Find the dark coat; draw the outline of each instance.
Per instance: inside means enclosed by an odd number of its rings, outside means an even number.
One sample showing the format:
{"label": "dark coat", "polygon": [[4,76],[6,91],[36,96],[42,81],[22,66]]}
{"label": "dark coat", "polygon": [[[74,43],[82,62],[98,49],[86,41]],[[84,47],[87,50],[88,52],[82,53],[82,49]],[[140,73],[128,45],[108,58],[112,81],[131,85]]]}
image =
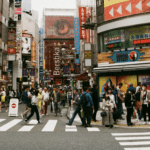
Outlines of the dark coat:
{"label": "dark coat", "polygon": [[94,108],[97,108],[98,110],[99,106],[99,102],[98,89],[93,88],[92,91],[92,97],[94,105]]}

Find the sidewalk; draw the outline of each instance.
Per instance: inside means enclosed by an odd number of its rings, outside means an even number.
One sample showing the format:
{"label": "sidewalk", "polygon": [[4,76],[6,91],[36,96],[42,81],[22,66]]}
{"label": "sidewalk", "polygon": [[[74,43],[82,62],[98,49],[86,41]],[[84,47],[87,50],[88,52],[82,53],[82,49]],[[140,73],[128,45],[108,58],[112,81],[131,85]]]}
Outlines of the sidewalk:
{"label": "sidewalk", "polygon": [[[122,115],[125,120],[117,120],[117,125],[114,125],[114,127],[129,128],[150,128],[150,125],[143,125],[144,121],[143,119],[141,120],[137,120],[136,118],[132,118],[132,123],[136,124],[135,125],[131,127],[132,126],[128,127],[127,125],[126,116],[127,113],[125,108],[124,110],[125,115]],[[97,125],[102,126],[102,119],[101,115],[100,115],[102,111],[100,109],[97,113],[96,119],[100,122],[93,122],[92,120],[91,124],[93,125]],[[73,108],[68,108],[68,111],[67,116],[69,120],[71,118],[74,111]],[[76,122],[81,123],[81,121],[78,115],[77,115],[75,119],[73,120]],[[99,105],[101,106],[101,104]],[[101,108],[103,107],[99,107]],[[122,107],[124,108],[126,107]]]}

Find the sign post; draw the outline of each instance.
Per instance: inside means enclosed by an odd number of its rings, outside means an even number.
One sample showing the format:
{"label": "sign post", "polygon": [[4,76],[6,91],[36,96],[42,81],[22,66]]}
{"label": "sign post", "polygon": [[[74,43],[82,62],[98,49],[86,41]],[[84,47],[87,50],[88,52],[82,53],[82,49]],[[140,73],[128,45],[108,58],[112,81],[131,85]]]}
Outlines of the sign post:
{"label": "sign post", "polygon": [[17,99],[12,98],[10,101],[9,106],[9,115],[7,116],[18,116],[18,108],[19,100]]}

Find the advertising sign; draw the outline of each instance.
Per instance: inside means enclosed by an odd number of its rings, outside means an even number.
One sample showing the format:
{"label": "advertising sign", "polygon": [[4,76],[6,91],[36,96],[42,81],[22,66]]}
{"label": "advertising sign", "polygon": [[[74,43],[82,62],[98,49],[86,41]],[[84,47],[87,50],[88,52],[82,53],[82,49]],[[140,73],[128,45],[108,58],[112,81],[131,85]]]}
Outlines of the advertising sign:
{"label": "advertising sign", "polygon": [[74,70],[75,75],[76,74],[80,74],[80,65],[75,65]]}
{"label": "advertising sign", "polygon": [[31,76],[35,76],[35,68],[32,68],[30,74]]}
{"label": "advertising sign", "polygon": [[63,74],[70,74],[70,67],[68,66],[63,66]]}
{"label": "advertising sign", "polygon": [[14,48],[8,48],[8,54],[16,54],[16,49]]}
{"label": "advertising sign", "polygon": [[28,75],[27,72],[27,68],[24,68],[23,71],[23,76],[27,76]]}
{"label": "advertising sign", "polygon": [[104,0],[104,15],[105,21],[110,20],[112,19],[121,17],[130,15],[137,14],[141,13],[148,12],[150,11],[150,5],[149,0]]}
{"label": "advertising sign", "polygon": [[77,50],[76,54],[79,54],[80,52],[80,47],[79,34],[79,18],[77,17],[75,18],[74,19],[74,41],[76,52]]}
{"label": "advertising sign", "polygon": [[107,90],[109,86],[113,85],[112,84],[116,85],[116,76],[108,76],[104,77],[100,77],[99,80],[99,90],[100,100],[103,96],[105,92],[106,93]]}
{"label": "advertising sign", "polygon": [[115,31],[106,32],[108,33],[104,34],[104,43],[105,45],[114,43],[123,42],[125,41],[124,32],[124,30],[113,30]]}
{"label": "advertising sign", "polygon": [[16,37],[16,33],[8,33],[8,40],[11,41],[15,41]]}
{"label": "advertising sign", "polygon": [[[86,7],[79,7],[79,26],[80,26],[86,23],[86,17],[87,19],[86,12]],[[87,39],[87,37],[86,30],[82,27],[80,27],[80,39]]]}
{"label": "advertising sign", "polygon": [[31,38],[27,37],[22,37],[23,42],[22,46],[23,46],[22,50],[22,54],[31,54]]}
{"label": "advertising sign", "polygon": [[141,82],[141,84],[146,84],[147,85],[147,89],[150,90],[150,75],[139,75],[138,78],[138,82]]}
{"label": "advertising sign", "polygon": [[18,116],[18,108],[19,100],[17,99],[11,99],[9,105],[9,114],[7,115],[12,116]]}
{"label": "advertising sign", "polygon": [[123,85],[121,89],[121,92],[126,92],[128,88],[130,83],[132,83],[134,88],[135,87],[137,86],[137,76],[136,75],[132,75],[130,76],[118,76],[117,79],[117,86],[119,83],[123,83]]}
{"label": "advertising sign", "polygon": [[80,59],[75,59],[75,64],[79,64],[80,63]]}
{"label": "advertising sign", "polygon": [[130,28],[129,31],[129,37],[130,41],[142,39],[148,39],[149,38],[150,40],[150,25],[146,26],[143,26],[134,28]]}
{"label": "advertising sign", "polygon": [[21,14],[22,11],[21,8],[15,8],[15,14]]}
{"label": "advertising sign", "polygon": [[16,21],[9,21],[8,26],[11,27],[16,27]]}
{"label": "advertising sign", "polygon": [[16,45],[15,41],[8,41],[8,47],[15,47]]}

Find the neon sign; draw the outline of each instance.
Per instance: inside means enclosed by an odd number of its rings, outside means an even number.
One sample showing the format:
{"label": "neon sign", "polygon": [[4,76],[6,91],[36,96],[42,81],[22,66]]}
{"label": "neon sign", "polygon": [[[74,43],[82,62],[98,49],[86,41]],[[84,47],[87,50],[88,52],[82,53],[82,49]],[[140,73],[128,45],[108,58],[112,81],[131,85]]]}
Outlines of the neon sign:
{"label": "neon sign", "polygon": [[133,40],[133,44],[135,45],[142,44],[150,44],[150,39],[141,39],[139,40]]}
{"label": "neon sign", "polygon": [[120,43],[116,43],[114,44],[110,44],[105,47],[109,48],[119,48],[123,45]]}

